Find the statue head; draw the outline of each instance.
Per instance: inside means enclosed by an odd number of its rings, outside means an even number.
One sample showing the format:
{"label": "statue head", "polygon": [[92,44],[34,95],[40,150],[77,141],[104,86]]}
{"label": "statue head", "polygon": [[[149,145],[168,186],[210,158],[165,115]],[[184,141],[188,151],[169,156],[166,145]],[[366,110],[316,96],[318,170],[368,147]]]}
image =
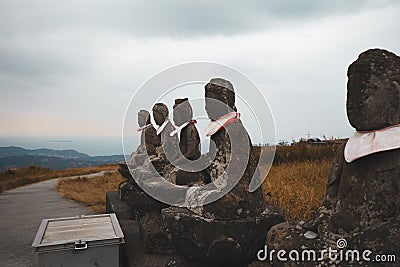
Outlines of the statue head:
{"label": "statue head", "polygon": [[155,121],[157,125],[161,126],[168,117],[169,113],[168,109],[166,105],[162,103],[157,103],[152,107],[154,121]]}
{"label": "statue head", "polygon": [[382,129],[389,126],[395,125],[400,123],[400,57],[388,51],[379,49],[371,49],[360,54],[357,60],[350,65],[348,69],[347,100],[347,114],[350,124],[359,131],[368,131]]}
{"label": "statue head", "polygon": [[138,113],[138,123],[140,127],[144,126],[151,123],[150,118],[150,113],[148,111],[144,110],[140,110]]}
{"label": "statue head", "polygon": [[188,98],[185,98],[181,99],[175,99],[175,103],[173,107],[173,119],[176,126],[180,126],[184,123],[192,119],[193,117],[193,113],[192,108],[188,100]]}
{"label": "statue head", "polygon": [[210,119],[215,119],[232,111],[236,111],[235,102],[235,94],[233,86],[230,82],[221,78],[213,78],[205,87],[205,98],[206,96],[205,104],[205,108]]}

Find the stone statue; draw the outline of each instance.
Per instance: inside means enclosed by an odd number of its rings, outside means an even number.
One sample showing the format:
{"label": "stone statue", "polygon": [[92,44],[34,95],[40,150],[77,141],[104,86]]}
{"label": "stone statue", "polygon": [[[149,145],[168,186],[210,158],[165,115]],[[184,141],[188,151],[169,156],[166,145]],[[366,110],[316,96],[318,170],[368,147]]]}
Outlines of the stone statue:
{"label": "stone statue", "polygon": [[173,183],[179,185],[186,185],[190,186],[204,183],[204,172],[186,171],[179,167],[183,166],[190,168],[186,163],[199,159],[201,155],[200,142],[200,137],[195,125],[197,121],[193,119],[193,113],[192,108],[187,98],[183,99],[175,99],[175,103],[173,109],[173,119],[176,126],[178,127],[175,131],[171,132],[171,135],[180,135],[179,143],[179,147],[181,154],[173,163],[164,168],[164,178]]}
{"label": "stone statue", "polygon": [[[186,257],[195,261],[205,263],[209,266],[247,266],[255,257],[257,250],[263,246],[267,231],[274,225],[283,221],[283,214],[276,212],[265,202],[260,188],[250,194],[248,190],[251,179],[258,174],[257,167],[258,160],[253,152],[250,138],[240,119],[240,114],[236,112],[235,101],[235,94],[231,82],[216,77],[205,86],[206,110],[211,120],[207,134],[211,136],[210,155],[215,155],[207,171],[213,184],[213,191],[218,192],[229,186],[234,187],[221,198],[209,204],[187,209],[174,207],[163,209],[162,214],[167,232],[172,236],[176,249]],[[205,192],[201,189],[194,188],[192,192],[195,200],[197,195],[206,196],[209,192]],[[239,181],[235,185],[234,176],[239,176]],[[191,200],[191,194],[187,198]]]}
{"label": "stone statue", "polygon": [[[142,187],[144,183],[148,182],[163,173],[165,166],[169,164],[169,160],[173,160],[177,157],[178,141],[177,137],[170,135],[175,129],[168,118],[169,113],[166,105],[162,103],[157,103],[152,107],[154,121],[158,126],[157,131],[153,132],[154,146],[151,146],[153,153],[144,162],[142,166],[135,168],[131,168],[131,171],[127,170],[125,173],[129,178],[134,188],[127,194],[126,201],[129,211],[129,218],[141,221],[143,231],[141,231],[145,246],[147,251],[160,251],[167,252],[172,250],[168,240],[161,232],[154,232],[161,224],[161,219],[160,210],[169,206],[155,199],[144,191]],[[157,182],[149,182],[154,184]],[[145,139],[148,140],[146,135]]]}
{"label": "stone statue", "polygon": [[195,160],[199,159],[201,155],[200,146],[200,139],[199,134],[195,125],[197,120],[193,120],[193,113],[192,108],[187,98],[183,99],[175,99],[175,103],[173,109],[173,119],[176,126],[180,127],[180,136],[179,147],[182,154],[184,158],[191,160]]}
{"label": "stone statue", "polygon": [[137,166],[141,166],[148,157],[156,156],[156,148],[161,145],[161,139],[157,136],[156,131],[152,124],[151,124],[149,111],[144,110],[140,110],[138,113],[138,121],[139,127],[136,132],[141,132],[140,142],[139,146],[135,152],[131,154],[131,160],[130,164]]}
{"label": "stone statue", "polygon": [[[140,239],[146,253],[154,253],[169,254],[173,252],[174,248],[170,239],[163,230],[163,222],[160,210],[169,206],[158,201],[144,191],[140,191],[133,194],[127,199],[127,203],[130,213],[134,219],[140,220]],[[161,145],[156,148],[156,155],[148,159],[144,164],[142,168],[139,168],[133,172],[141,184],[148,183],[153,184],[155,188],[164,186],[161,182],[156,180],[152,180],[164,171],[165,167],[170,165],[170,161],[176,160],[179,154],[177,150],[179,149],[178,143],[178,139],[176,135],[171,135],[175,128],[168,119],[169,113],[167,106],[162,103],[156,103],[152,108],[154,120],[158,126],[156,133],[161,141]]]}
{"label": "stone statue", "polygon": [[[222,182],[217,181],[218,177],[227,186],[235,180],[232,178],[237,176],[242,172],[239,182],[224,196],[218,200],[201,208],[201,211],[193,210],[203,216],[212,218],[233,219],[259,215],[265,210],[266,204],[260,187],[253,193],[248,192],[249,185],[254,175],[257,176],[258,172],[257,168],[258,158],[255,156],[250,138],[240,119],[240,114],[236,112],[235,101],[235,94],[232,84],[228,81],[217,78],[211,80],[205,87],[206,106],[205,107],[208,115],[211,121],[207,131],[207,135],[211,136],[210,155],[215,155],[207,171],[212,182]],[[231,156],[235,157],[236,163],[231,160]]]}
{"label": "stone statue", "polygon": [[119,163],[119,170],[122,175],[128,180],[122,182],[119,186],[119,196],[121,200],[126,200],[126,197],[129,192],[132,191],[132,187],[136,187],[139,190],[141,190],[132,177],[129,172],[127,164],[132,168],[141,167],[147,159],[151,158],[156,156],[156,148],[160,146],[161,144],[160,138],[157,136],[156,131],[152,124],[151,124],[149,111],[144,110],[140,110],[138,113],[138,122],[139,128],[136,130],[141,133],[140,136],[140,143],[136,151],[131,154],[131,159],[126,162]]}
{"label": "stone statue", "polygon": [[[332,166],[323,203],[317,211],[315,217],[306,222],[278,224],[268,233],[267,242],[268,249],[283,249],[289,251],[293,249],[310,249],[321,250],[330,247],[338,250],[337,241],[344,238],[347,242],[347,246],[342,250],[357,250],[361,253],[366,250],[373,251],[369,258],[374,259],[375,254],[395,255],[400,256],[400,148],[400,57],[388,51],[377,49],[372,49],[360,54],[358,59],[349,66],[348,71],[347,113],[350,124],[356,129],[355,133],[342,148]],[[352,266],[349,262],[330,261],[328,257],[320,265],[328,263],[332,266]],[[276,263],[277,266],[296,266],[295,262]],[[373,266],[395,266],[395,263],[386,262],[381,265],[375,261]],[[371,264],[361,259],[361,264]],[[314,261],[307,266],[317,266]]]}
{"label": "stone statue", "polygon": [[158,147],[156,152],[158,156],[154,159],[151,159],[151,162],[157,171],[162,174],[165,166],[169,164],[170,161],[177,159],[179,155],[177,151],[179,143],[178,139],[176,135],[171,136],[171,132],[172,132],[176,129],[172,124],[168,118],[169,114],[168,108],[165,104],[161,103],[156,103],[153,107],[153,116],[154,120],[158,126],[157,134],[160,138],[161,142],[161,146]]}
{"label": "stone statue", "polygon": [[[161,172],[162,173],[164,168],[168,163],[164,150],[165,146],[171,151],[173,147],[178,147],[177,138],[169,135],[175,129],[168,119],[168,109],[163,103],[156,103],[153,108],[153,116],[154,120],[159,127],[157,131],[151,126],[148,113],[140,112],[138,119],[140,128],[137,130],[142,131],[141,140],[141,144],[138,149],[133,155],[131,162],[128,162],[129,166],[125,163],[121,163],[119,169],[120,173],[130,181],[120,186],[119,191],[121,200],[125,200],[129,209],[129,217],[135,220],[139,220],[149,213],[155,211],[160,211],[160,209],[169,206],[156,200],[144,192],[140,184]],[[141,159],[142,165],[133,164],[139,161],[136,159]],[[142,158],[144,149],[148,149],[144,156],[144,161]]]}

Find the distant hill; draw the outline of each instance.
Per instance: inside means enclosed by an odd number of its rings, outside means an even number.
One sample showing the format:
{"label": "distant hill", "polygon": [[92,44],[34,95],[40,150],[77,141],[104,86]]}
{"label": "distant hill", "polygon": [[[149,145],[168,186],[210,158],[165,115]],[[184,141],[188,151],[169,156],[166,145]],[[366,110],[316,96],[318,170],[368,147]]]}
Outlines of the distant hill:
{"label": "distant hill", "polygon": [[90,156],[84,153],[81,153],[73,149],[63,150],[46,149],[44,148],[40,149],[36,149],[30,150],[19,147],[14,146],[11,146],[7,147],[0,147],[0,158],[15,156],[44,156],[64,158],[75,159],[90,158]]}
{"label": "distant hill", "polygon": [[9,147],[0,147],[0,170],[24,167],[31,165],[36,165],[52,169],[63,169],[79,167],[94,166],[111,163],[116,163],[125,159],[123,155],[97,156],[92,157],[86,154],[71,149],[67,150],[41,149],[35,149],[31,150],[13,146]]}

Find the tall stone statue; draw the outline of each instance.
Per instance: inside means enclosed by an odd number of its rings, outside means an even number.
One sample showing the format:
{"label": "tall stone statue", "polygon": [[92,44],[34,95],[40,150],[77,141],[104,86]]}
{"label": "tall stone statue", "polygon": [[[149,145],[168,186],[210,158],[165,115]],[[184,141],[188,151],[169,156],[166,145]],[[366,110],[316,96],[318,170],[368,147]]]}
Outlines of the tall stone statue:
{"label": "tall stone statue", "polygon": [[175,99],[175,103],[173,109],[173,119],[176,126],[179,127],[180,136],[179,147],[182,154],[184,158],[191,160],[195,160],[199,159],[201,155],[200,146],[200,138],[196,126],[197,121],[193,119],[193,113],[192,108],[187,98],[182,99]]}
{"label": "tall stone statue", "polygon": [[235,94],[232,84],[228,81],[218,78],[214,78],[205,86],[205,108],[210,119],[210,123],[207,129],[207,135],[211,136],[210,150],[209,155],[215,155],[207,171],[211,181],[215,183],[219,190],[223,190],[229,186],[233,187],[228,193],[218,200],[193,211],[205,217],[227,219],[234,219],[259,215],[265,210],[266,205],[261,188],[251,193],[248,191],[250,183],[253,178],[258,179],[259,173],[257,167],[258,159],[254,153],[250,138],[240,119],[240,113],[236,112],[235,101]]}
{"label": "tall stone statue", "polygon": [[[175,103],[173,109],[173,119],[177,129],[173,131],[170,135],[179,135],[179,145],[180,155],[173,163],[164,168],[164,178],[173,183],[179,185],[185,185],[189,186],[201,184],[204,182],[204,173],[201,171],[197,172],[191,170],[189,164],[193,163],[193,161],[197,160],[201,157],[200,138],[196,125],[197,121],[193,119],[193,113],[192,108],[187,98],[182,99],[175,99]],[[184,170],[188,168],[188,172]]]}
{"label": "tall stone statue", "polygon": [[[269,249],[283,249],[289,251],[293,249],[308,249],[321,250],[329,247],[333,249],[346,251],[357,250],[361,253],[369,249],[373,253],[367,255],[372,261],[377,254],[394,255],[400,256],[400,127],[400,57],[385,50],[373,49],[362,53],[348,68],[347,101],[347,114],[350,124],[357,130],[338,153],[337,157],[332,166],[323,203],[317,211],[315,217],[304,223],[288,223],[277,225],[268,233],[267,244]],[[333,266],[352,266],[349,261],[332,261],[325,255],[324,263]],[[381,265],[375,261],[372,266],[395,266],[399,263],[386,262]],[[295,266],[295,262],[280,263],[276,262],[276,266]],[[360,256],[360,265],[373,264]],[[340,248],[338,240],[344,244],[343,239],[347,242],[345,247]],[[314,261],[307,266],[316,266]]]}
{"label": "tall stone statue", "polygon": [[[196,187],[188,191],[187,202],[196,201],[197,207],[181,208],[170,207],[162,210],[165,228],[172,236],[176,249],[185,256],[197,262],[203,262],[210,266],[247,266],[255,257],[257,250],[263,246],[267,231],[274,225],[283,221],[283,216],[265,203],[261,189],[252,192],[248,191],[250,182],[254,176],[257,180],[257,165],[258,161],[253,151],[250,138],[240,119],[240,114],[236,112],[235,101],[235,95],[232,84],[224,79],[217,78],[212,80],[205,86],[206,110],[211,120],[207,133],[211,138],[209,155],[215,155],[207,171],[213,184],[208,192]],[[206,199],[214,193],[224,192],[224,196],[208,204]],[[232,190],[224,190],[231,186]]]}

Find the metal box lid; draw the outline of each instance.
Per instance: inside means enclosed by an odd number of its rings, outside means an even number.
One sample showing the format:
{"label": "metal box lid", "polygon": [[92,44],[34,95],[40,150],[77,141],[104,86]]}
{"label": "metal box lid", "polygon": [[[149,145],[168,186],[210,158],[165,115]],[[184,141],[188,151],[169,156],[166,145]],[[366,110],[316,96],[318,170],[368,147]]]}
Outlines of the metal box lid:
{"label": "metal box lid", "polygon": [[77,250],[87,249],[89,247],[111,245],[124,243],[124,237],[115,214],[103,214],[101,215],[97,215],[70,217],[66,218],[46,219],[42,220],[42,222],[37,233],[32,246],[37,252],[43,252],[74,249]]}

